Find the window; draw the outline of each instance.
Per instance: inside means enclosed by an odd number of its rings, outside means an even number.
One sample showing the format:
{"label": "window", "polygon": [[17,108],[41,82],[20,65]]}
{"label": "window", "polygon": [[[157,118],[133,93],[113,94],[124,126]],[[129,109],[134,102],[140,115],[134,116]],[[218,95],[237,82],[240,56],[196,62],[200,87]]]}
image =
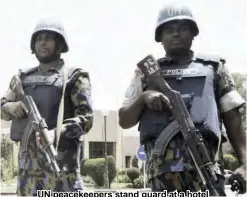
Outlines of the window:
{"label": "window", "polygon": [[[103,158],[105,155],[105,142],[89,142],[89,158]],[[114,142],[107,142],[107,155],[110,156],[110,155],[115,157],[116,155],[116,143]]]}
{"label": "window", "polygon": [[131,156],[125,156],[125,168],[129,168],[130,166]]}
{"label": "window", "polygon": [[85,158],[84,157],[84,140],[81,144],[80,158],[81,159]]}

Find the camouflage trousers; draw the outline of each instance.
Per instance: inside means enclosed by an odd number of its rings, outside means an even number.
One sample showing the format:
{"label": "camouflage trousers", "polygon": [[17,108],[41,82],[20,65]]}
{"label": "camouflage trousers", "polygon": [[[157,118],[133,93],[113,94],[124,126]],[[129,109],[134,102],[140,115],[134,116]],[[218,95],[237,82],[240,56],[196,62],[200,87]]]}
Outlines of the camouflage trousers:
{"label": "camouflage trousers", "polygon": [[[160,192],[166,190],[167,192],[178,191],[185,192],[189,189],[191,192],[204,191],[203,185],[199,176],[196,170],[194,163],[186,149],[181,137],[178,137],[169,144],[167,149],[164,155],[152,155],[153,150],[154,148],[155,140],[150,141],[145,143],[144,147],[147,159],[146,162],[146,170],[148,181],[149,187],[155,192]],[[225,178],[222,174],[222,169],[218,167],[217,175],[219,180],[216,187],[221,196],[226,196],[224,189],[224,182]],[[211,158],[213,158],[215,154],[214,148],[211,145],[209,149]]]}
{"label": "camouflage trousers", "polygon": [[19,172],[17,182],[17,196],[37,196],[37,190],[50,190],[53,192],[75,192],[79,190],[83,190],[83,183],[81,175],[76,173],[64,173],[61,178],[60,180],[56,180],[53,174],[49,172],[39,171],[38,171],[19,170]]}
{"label": "camouflage trousers", "polygon": [[[168,172],[151,179],[149,183],[151,188],[153,192],[162,192],[166,190],[168,192],[172,192],[176,190],[179,192],[185,192],[188,190],[191,192],[205,191],[197,174],[198,173],[194,171],[188,172],[190,171],[185,171],[183,172]],[[224,189],[224,179],[222,176],[218,176],[219,182],[215,186],[220,196],[226,196]]]}

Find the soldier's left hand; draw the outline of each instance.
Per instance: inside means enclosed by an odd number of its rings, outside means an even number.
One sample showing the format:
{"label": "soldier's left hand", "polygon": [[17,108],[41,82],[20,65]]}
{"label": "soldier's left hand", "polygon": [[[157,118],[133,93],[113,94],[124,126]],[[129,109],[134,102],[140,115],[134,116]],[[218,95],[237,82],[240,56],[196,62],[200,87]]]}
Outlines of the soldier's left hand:
{"label": "soldier's left hand", "polygon": [[241,187],[241,188],[239,192],[239,194],[243,194],[246,193],[246,165],[243,165],[241,166],[235,170],[229,179],[229,183],[232,184],[234,181],[235,180],[239,182]]}
{"label": "soldier's left hand", "polygon": [[[49,130],[47,133],[49,140],[50,143],[53,144],[55,139],[55,129],[51,129],[53,130]],[[43,148],[41,144],[41,140],[40,133],[38,132],[36,132],[36,143],[38,148],[41,149]]]}

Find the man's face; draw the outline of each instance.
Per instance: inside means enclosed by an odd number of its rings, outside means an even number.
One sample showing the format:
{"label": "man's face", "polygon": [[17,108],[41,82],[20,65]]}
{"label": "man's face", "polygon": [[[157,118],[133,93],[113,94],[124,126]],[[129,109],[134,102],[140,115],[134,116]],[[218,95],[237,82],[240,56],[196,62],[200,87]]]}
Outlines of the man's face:
{"label": "man's face", "polygon": [[42,62],[46,62],[50,59],[55,55],[56,46],[55,35],[56,37],[55,33],[46,31],[45,32],[41,32],[37,34],[35,42],[35,53],[37,58]]}
{"label": "man's face", "polygon": [[180,20],[178,21],[172,21],[164,25],[163,30],[161,35],[162,41],[164,48],[167,53],[176,54],[182,53],[186,51],[190,50],[194,36],[189,22],[185,20]]}

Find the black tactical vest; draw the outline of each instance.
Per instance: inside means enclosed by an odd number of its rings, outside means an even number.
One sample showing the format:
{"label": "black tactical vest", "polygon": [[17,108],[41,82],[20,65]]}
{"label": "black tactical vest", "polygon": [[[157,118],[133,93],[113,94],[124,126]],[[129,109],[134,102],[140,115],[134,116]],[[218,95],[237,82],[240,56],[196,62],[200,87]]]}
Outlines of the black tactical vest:
{"label": "black tactical vest", "polygon": [[[58,71],[52,71],[45,73],[40,73],[37,66],[33,68],[20,71],[20,77],[24,91],[26,95],[31,95],[39,111],[41,116],[45,119],[49,129],[55,129],[57,122],[57,118],[59,106],[62,94],[63,82],[62,72],[64,67]],[[17,142],[20,141],[27,123],[27,118],[21,119],[13,119],[12,121],[10,133],[12,140]],[[68,68],[68,75],[69,79],[66,86],[65,96],[64,103],[64,119],[66,119],[74,116],[74,110],[70,102],[69,94],[71,75],[77,70],[74,68]]]}
{"label": "black tactical vest", "polygon": [[[219,117],[218,109],[215,94],[215,88],[214,83],[215,71],[220,61],[214,61],[201,59],[197,58],[188,65],[179,66],[163,61],[158,61],[162,70],[162,74],[164,78],[168,83],[172,89],[180,92],[187,107],[190,113],[192,119],[196,127],[205,135],[213,136],[217,138],[221,137],[221,121]],[[145,107],[145,108],[139,123],[140,139],[141,143],[147,140],[158,137],[164,128],[174,119],[170,111],[158,112]],[[145,89],[149,88],[147,86]]]}
{"label": "black tactical vest", "polygon": [[[48,125],[48,129],[54,129],[57,124],[57,118],[58,114],[59,106],[61,99],[63,87],[63,69],[68,69],[68,80],[66,86],[64,97],[64,119],[66,119],[74,117],[74,112],[75,110],[71,102],[70,95],[73,86],[78,75],[77,74],[78,72],[82,72],[82,70],[77,68],[65,68],[64,66],[58,71],[55,70],[44,73],[39,72],[37,67],[26,70],[21,71],[20,77],[25,94],[32,96],[33,99],[40,113],[41,117],[43,117]],[[74,139],[60,138],[58,149],[58,154],[57,158],[60,168],[64,171],[79,172],[81,148],[81,139]],[[39,151],[38,165],[36,165],[31,161],[36,158],[30,158],[25,154],[25,150],[20,147],[19,154],[19,168],[21,169],[32,170],[37,168],[42,170],[51,171],[50,167],[44,158],[46,158],[43,152]],[[13,119],[11,127],[11,139],[15,141],[21,141],[24,130],[27,125],[27,119]],[[29,137],[28,147],[31,147],[32,142],[35,138],[34,133]],[[34,153],[34,157],[38,157],[38,155]],[[37,152],[39,150],[33,150],[33,152]]]}

